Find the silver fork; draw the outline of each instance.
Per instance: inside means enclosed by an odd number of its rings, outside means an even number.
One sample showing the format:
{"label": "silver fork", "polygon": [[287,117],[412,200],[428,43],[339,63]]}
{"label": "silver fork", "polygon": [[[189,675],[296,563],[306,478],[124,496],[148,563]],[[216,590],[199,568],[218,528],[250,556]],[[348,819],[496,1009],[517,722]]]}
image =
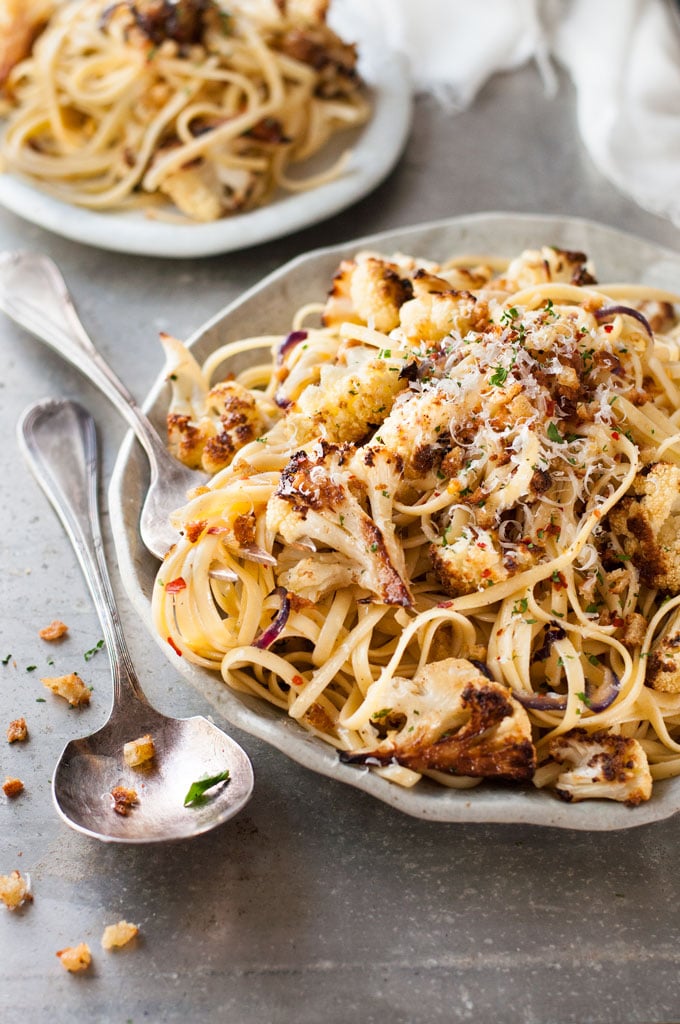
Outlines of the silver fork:
{"label": "silver fork", "polygon": [[63,278],[53,261],[38,253],[17,251],[0,253],[0,308],[13,320],[51,348],[85,375],[112,403],[133,430],[148,456],[150,468],[150,483],[140,516],[140,534],[145,547],[161,560],[178,537],[169,520],[170,513],[185,503],[187,492],[207,480],[207,476],[184,466],[171,456],[146,415],[139,407],[134,398],[96,349],[79,320]]}

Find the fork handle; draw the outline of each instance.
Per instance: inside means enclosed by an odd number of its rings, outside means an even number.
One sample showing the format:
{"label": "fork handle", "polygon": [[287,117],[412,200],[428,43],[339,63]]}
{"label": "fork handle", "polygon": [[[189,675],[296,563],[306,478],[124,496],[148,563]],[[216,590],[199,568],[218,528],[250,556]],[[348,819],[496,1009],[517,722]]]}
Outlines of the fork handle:
{"label": "fork handle", "polygon": [[96,428],[92,416],[75,401],[46,399],[31,406],[23,414],[18,425],[18,441],[23,454],[38,483],[53,506],[72,544],[94,602],[103,632],[114,680],[114,708],[131,695],[145,702],[124,636],[105,559],[98,512],[98,477]]}
{"label": "fork handle", "polygon": [[170,458],[164,445],[148,418],[139,407],[132,395],[97,351],[79,319],[63,278],[53,261],[42,254],[25,251],[0,253],[0,308],[13,320],[51,348],[85,375],[112,403],[123,416],[138,438],[149,458],[152,480],[157,477]]}

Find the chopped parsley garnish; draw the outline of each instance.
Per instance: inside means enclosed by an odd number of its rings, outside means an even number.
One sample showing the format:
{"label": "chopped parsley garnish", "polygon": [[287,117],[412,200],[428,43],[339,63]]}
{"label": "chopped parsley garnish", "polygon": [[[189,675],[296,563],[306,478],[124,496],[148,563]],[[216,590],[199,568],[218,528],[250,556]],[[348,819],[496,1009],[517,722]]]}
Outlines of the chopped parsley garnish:
{"label": "chopped parsley garnish", "polygon": [[589,708],[592,706],[592,702],[585,692],[579,692],[575,694],[582,702],[585,706]]}
{"label": "chopped parsley garnish", "polygon": [[32,672],[36,670],[38,666],[34,665],[30,665],[26,667],[26,671],[28,672]]}
{"label": "chopped parsley garnish", "polygon": [[7,654],[2,660],[2,665],[7,665],[10,661],[12,657],[12,655],[11,654]]}
{"label": "chopped parsley garnish", "polygon": [[505,325],[508,325],[519,316],[518,311],[516,307],[510,307],[502,314],[500,318],[500,322]]}
{"label": "chopped parsley garnish", "polygon": [[84,660],[89,661],[103,648],[104,644],[104,640],[100,638],[94,646],[88,650],[84,652]]}
{"label": "chopped parsley garnish", "polygon": [[490,379],[490,384],[494,386],[502,386],[507,379],[509,371],[505,367],[498,365],[500,366],[495,367],[494,371]]}
{"label": "chopped parsley garnish", "polygon": [[391,714],[393,709],[391,707],[387,707],[373,713],[371,717],[373,719],[379,720],[384,718]]}
{"label": "chopped parsley garnish", "polygon": [[229,781],[230,773],[228,769],[225,770],[212,776],[206,775],[192,783],[184,799],[184,807],[188,806],[194,803],[198,803],[208,790],[223,782]]}
{"label": "chopped parsley garnish", "polygon": [[513,607],[512,614],[515,615],[525,614],[528,609],[528,600],[526,597],[516,601]]}
{"label": "chopped parsley garnish", "polygon": [[548,424],[547,431],[547,435],[549,439],[555,443],[565,443],[565,438],[561,434],[557,425],[553,420]]}

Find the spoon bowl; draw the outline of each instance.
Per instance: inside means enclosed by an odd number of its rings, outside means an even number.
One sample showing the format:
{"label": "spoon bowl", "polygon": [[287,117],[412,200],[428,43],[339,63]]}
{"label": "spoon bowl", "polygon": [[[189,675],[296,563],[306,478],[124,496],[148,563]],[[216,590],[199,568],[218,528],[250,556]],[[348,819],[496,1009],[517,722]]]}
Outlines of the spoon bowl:
{"label": "spoon bowl", "polygon": [[[53,776],[53,798],[61,818],[78,831],[107,842],[144,843],[188,838],[214,828],[238,812],[249,801],[254,783],[251,762],[240,746],[206,718],[175,719],[161,714],[150,705],[140,686],[122,630],[105,561],[97,508],[97,446],[94,420],[80,405],[71,401],[45,400],[30,407],[22,416],[18,430],[20,446],[28,464],[55,509],[74,548],[99,615],[113,676],[113,707],[107,723],[94,734],[67,743]],[[154,755],[135,768],[126,763],[123,746],[148,734],[153,740]],[[224,774],[229,773],[222,781],[201,787],[206,791],[189,804],[185,802],[192,784]],[[116,805],[112,792],[117,786],[134,792],[126,803]]]}
{"label": "spoon bowl", "polygon": [[[243,807],[251,795],[253,780],[249,762],[244,762],[241,749],[232,739],[205,718],[171,719],[160,714],[147,704],[141,706],[123,720],[111,719],[99,730],[90,736],[70,741],[63,750],[53,777],[53,799],[61,818],[78,831],[108,842],[139,843],[187,838],[209,830],[230,818]],[[146,734],[153,736],[155,755],[148,763],[133,768],[125,764],[122,754],[124,743]],[[222,771],[229,766],[229,778],[212,789],[188,808],[183,806],[192,782],[205,775],[214,776]],[[116,812],[112,792],[117,786],[136,791],[138,801],[125,816]]]}

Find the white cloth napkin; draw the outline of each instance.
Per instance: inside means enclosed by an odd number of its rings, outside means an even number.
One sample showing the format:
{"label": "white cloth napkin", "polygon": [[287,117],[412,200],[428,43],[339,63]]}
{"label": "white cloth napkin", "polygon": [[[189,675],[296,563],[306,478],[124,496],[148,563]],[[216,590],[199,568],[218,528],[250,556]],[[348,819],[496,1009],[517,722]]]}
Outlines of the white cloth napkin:
{"label": "white cloth napkin", "polygon": [[551,58],[566,67],[577,89],[578,123],[581,137],[595,165],[611,182],[645,208],[670,219],[680,227],[680,20],[676,25],[671,6],[674,0],[439,0],[334,0],[331,21],[349,39],[358,28],[407,55],[415,91],[430,91],[456,110],[469,106],[484,83],[496,72],[512,70],[532,59],[536,62],[548,93],[557,87]]}

